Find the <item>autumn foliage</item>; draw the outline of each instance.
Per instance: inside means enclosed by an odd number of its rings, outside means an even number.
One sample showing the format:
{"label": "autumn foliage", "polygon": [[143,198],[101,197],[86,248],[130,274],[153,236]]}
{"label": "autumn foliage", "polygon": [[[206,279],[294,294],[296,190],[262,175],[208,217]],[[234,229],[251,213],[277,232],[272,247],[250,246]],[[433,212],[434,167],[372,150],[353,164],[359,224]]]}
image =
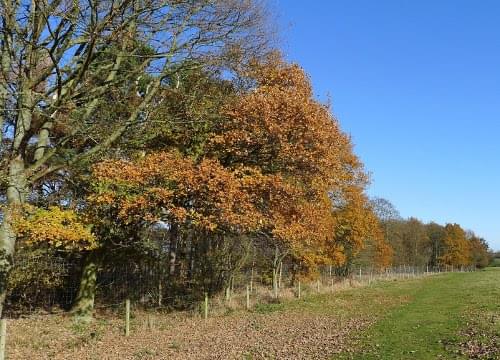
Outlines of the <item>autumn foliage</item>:
{"label": "autumn foliage", "polygon": [[445,228],[446,234],[444,238],[445,252],[441,257],[441,261],[445,264],[450,265],[460,266],[464,266],[468,265],[472,262],[471,253],[471,245],[466,237],[465,231],[457,224],[447,224]]}
{"label": "autumn foliage", "polygon": [[380,265],[390,265],[390,252],[381,236],[377,220],[371,211],[363,191],[367,181],[362,165],[352,151],[350,140],[342,131],[326,106],[314,100],[309,79],[299,66],[286,64],[275,56],[270,56],[266,63],[253,63],[243,75],[255,85],[220,108],[220,120],[214,124],[202,155],[196,159],[181,153],[182,149],[169,147],[152,152],[139,159],[118,159],[101,162],[93,168],[95,193],[88,197],[92,209],[98,209],[97,219],[105,212],[114,216],[124,224],[160,221],[213,234],[240,234],[271,240],[270,246],[277,246],[307,271],[321,264],[343,265],[349,256],[354,256],[368,239],[373,239],[380,248]]}
{"label": "autumn foliage", "polygon": [[19,235],[22,244],[26,246],[45,247],[66,251],[76,251],[93,250],[98,246],[97,240],[91,231],[91,227],[73,210],[65,209],[56,206],[52,206],[46,209],[26,206],[20,210],[15,223],[16,230]]}
{"label": "autumn foliage", "polygon": [[[274,289],[284,265],[289,269],[292,279],[316,277],[321,266],[328,266],[341,276],[349,275],[354,266],[366,266],[382,270],[394,264],[467,266],[484,262],[486,248],[481,239],[469,236],[457,225],[424,225],[416,219],[403,220],[392,216],[393,209],[382,209],[364,193],[369,180],[348,136],[343,132],[327,106],[314,99],[309,78],[298,65],[285,63],[277,54],[272,54],[263,61],[252,61],[238,73],[238,81],[205,77],[200,71],[186,74],[184,86],[164,89],[158,99],[159,107],[151,115],[159,126],[146,125],[133,137],[98,162],[74,170],[77,187],[60,188],[68,194],[77,194],[78,202],[71,208],[52,205],[45,207],[28,207],[16,223],[18,234],[26,247],[81,255],[91,274],[98,268],[96,261],[107,267],[129,262],[159,261],[172,289],[187,281],[202,283],[204,288],[214,291],[230,287],[238,271],[252,266],[269,273]],[[94,293],[95,284],[82,280],[79,293]],[[191,91],[202,90],[206,97],[191,99]],[[168,122],[171,117],[185,122]],[[196,123],[200,116],[206,120]]]}
{"label": "autumn foliage", "polygon": [[[489,260],[488,251],[488,246],[485,240],[477,236],[471,231],[466,231],[458,224],[450,224],[442,225],[432,222],[427,224],[415,218],[404,219],[400,217],[393,205],[386,200],[378,198],[372,200],[372,206],[381,224],[386,241],[391,247],[393,262],[394,266],[411,266],[428,269],[447,268],[482,268],[488,265]],[[363,252],[362,257],[368,255]]]}
{"label": "autumn foliage", "polygon": [[217,160],[205,159],[198,163],[176,152],[157,152],[146,156],[138,161],[111,160],[100,163],[94,169],[97,187],[96,192],[89,197],[89,201],[99,209],[116,215],[118,220],[125,224],[163,221],[189,225],[201,229],[211,231],[227,231],[240,232],[257,228],[259,220],[255,205],[254,196],[247,190],[256,180],[263,181],[257,174],[248,169],[241,168],[237,171],[230,171],[223,168]]}
{"label": "autumn foliage", "polygon": [[[393,209],[381,209],[364,193],[369,180],[347,134],[343,132],[327,106],[314,99],[309,78],[298,65],[285,63],[277,54],[271,54],[263,62],[251,61],[238,75],[238,84],[206,77],[198,71],[186,74],[184,87],[162,91],[158,102],[162,104],[153,115],[160,125],[156,129],[146,126],[127,145],[86,169],[80,169],[79,182],[87,189],[77,208],[66,209],[56,206],[29,209],[16,225],[25,245],[82,254],[87,258],[117,261],[121,252],[129,262],[130,256],[140,257],[152,250],[162,252],[165,247],[161,243],[153,248],[146,233],[152,229],[166,233],[170,265],[164,264],[170,279],[181,276],[200,276],[204,283],[211,277],[210,287],[230,286],[236,271],[257,262],[264,271],[271,270],[274,284],[285,262],[295,277],[314,277],[322,265],[332,266],[340,276],[349,274],[353,266],[364,264],[381,270],[395,264],[468,266],[483,261],[485,248],[482,240],[468,235],[457,225],[424,225],[415,219],[403,220],[392,215]],[[182,275],[176,260],[181,253],[189,264],[189,275]],[[192,100],[189,94],[200,86],[207,98]],[[190,119],[183,123],[168,123],[169,117]],[[199,124],[193,121],[200,116],[210,118]],[[204,270],[195,273],[195,265]]]}

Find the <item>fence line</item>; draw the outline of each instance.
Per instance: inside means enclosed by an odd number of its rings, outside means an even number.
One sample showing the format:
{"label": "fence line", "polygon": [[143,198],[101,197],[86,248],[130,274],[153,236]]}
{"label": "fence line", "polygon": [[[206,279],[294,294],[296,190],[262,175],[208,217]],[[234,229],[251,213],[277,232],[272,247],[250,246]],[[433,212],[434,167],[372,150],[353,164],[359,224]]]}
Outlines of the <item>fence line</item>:
{"label": "fence line", "polygon": [[[165,274],[165,265],[151,264],[125,264],[117,267],[100,269],[97,279],[96,302],[95,307],[100,310],[119,309],[127,298],[135,305],[145,309],[167,310],[180,309],[196,310],[207,314],[206,297],[217,299],[217,303],[224,304],[236,303],[235,298],[245,308],[250,308],[250,303],[255,304],[257,296],[266,301],[284,296],[303,297],[311,293],[332,292],[338,287],[368,285],[379,280],[410,279],[419,276],[452,271],[470,271],[474,268],[443,266],[435,267],[402,265],[381,270],[368,267],[353,267],[347,276],[337,276],[330,265],[322,267],[314,283],[309,283],[304,279],[297,278],[285,265],[281,267],[277,281],[273,281],[269,272],[259,272],[253,267],[231,274],[224,289],[212,288],[209,281],[190,281],[186,278],[182,282],[175,278],[173,283],[170,277]],[[68,309],[75,299],[78,289],[78,272],[71,268],[71,264],[60,261],[45,264],[43,259],[28,259],[27,263],[16,263],[17,268],[23,273],[23,269],[33,266],[41,271],[30,277],[20,279],[20,284],[9,293],[4,313],[8,316],[25,315],[43,310],[49,313],[57,308]],[[225,293],[224,297],[218,294]],[[204,305],[206,310],[201,310]]]}
{"label": "fence line", "polygon": [[[378,281],[403,281],[434,275],[445,272],[456,272],[475,271],[474,267],[464,267],[442,266],[438,267],[402,265],[381,270],[359,267],[352,269],[348,276],[337,276],[330,267],[322,268],[316,280],[297,279],[289,276],[288,272],[281,268],[279,281],[266,280],[266,274],[259,274],[252,268],[250,272],[243,272],[232,277],[226,290],[211,295],[204,289],[189,289],[198,290],[193,293],[179,294],[168,296],[165,290],[169,289],[168,279],[160,277],[150,268],[145,271],[126,271],[122,273],[120,278],[109,277],[110,273],[100,273],[98,294],[104,297],[94,305],[99,312],[108,309],[122,313],[124,317],[123,334],[128,337],[135,329],[131,324],[131,318],[139,319],[142,314],[144,327],[151,331],[155,329],[155,312],[172,310],[172,302],[182,301],[185,307],[190,309],[190,316],[197,316],[207,320],[218,315],[218,311],[230,308],[251,311],[257,306],[287,299],[302,299],[309,296],[321,294],[333,294],[337,291],[360,286],[369,286]],[[0,360],[4,359],[7,333],[5,318],[0,320]],[[117,286],[126,288],[112,296],[108,292],[117,290]],[[49,291],[44,293],[52,301],[57,298],[49,296],[53,293]],[[12,314],[12,310],[7,307],[4,316]],[[74,288],[66,289],[66,293],[76,292]],[[68,278],[60,284],[71,284]],[[198,298],[193,295],[201,292],[203,296]],[[152,283],[154,288],[157,292],[152,291]],[[70,277],[68,270],[65,275]],[[14,295],[23,298],[21,294]],[[50,311],[44,315],[51,315]],[[11,300],[14,294],[10,293]],[[30,312],[25,310],[25,314]]]}
{"label": "fence line", "polygon": [[[356,275],[352,272],[352,276],[340,278],[332,274],[321,276],[316,281],[297,281],[294,286],[282,286],[277,293],[278,299],[299,299],[320,294],[330,294],[347,289],[358,287],[369,286],[378,281],[404,281],[421,278],[427,276],[432,276],[447,272],[458,272],[475,271],[471,268],[440,268],[403,266],[380,271],[358,268]],[[228,300],[223,293],[210,298],[206,292],[202,302],[196,302],[201,305],[199,312],[200,316],[205,320],[213,316],[217,316],[217,309],[226,306],[236,309],[252,311],[258,305],[268,303],[275,295],[275,289],[269,287],[255,286],[251,290],[249,281],[242,292],[242,287],[237,286]],[[152,330],[154,326],[154,318],[149,311],[145,319],[146,328]],[[131,311],[138,311],[143,308],[140,303],[135,303]],[[159,311],[165,307],[154,307]],[[124,328],[128,329],[130,325],[126,323]],[[130,311],[125,304],[125,312]],[[126,300],[126,304],[131,300]],[[191,314],[196,316],[196,312]],[[329,277],[330,281],[326,282]]]}

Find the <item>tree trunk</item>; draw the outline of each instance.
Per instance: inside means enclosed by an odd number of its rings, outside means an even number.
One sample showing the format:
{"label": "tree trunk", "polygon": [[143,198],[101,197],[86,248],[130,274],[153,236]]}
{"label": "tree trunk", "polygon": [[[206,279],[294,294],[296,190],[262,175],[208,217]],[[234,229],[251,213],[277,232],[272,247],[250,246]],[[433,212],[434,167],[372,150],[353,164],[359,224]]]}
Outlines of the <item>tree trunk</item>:
{"label": "tree trunk", "polygon": [[171,281],[175,275],[176,266],[177,250],[177,245],[178,241],[177,236],[177,227],[173,224],[170,230],[169,256],[169,274]]}
{"label": "tree trunk", "polygon": [[253,292],[254,274],[254,271],[255,261],[253,261],[252,264],[250,280],[250,292]]}
{"label": "tree trunk", "polygon": [[48,121],[43,124],[43,125],[39,132],[37,145],[34,152],[34,160],[37,161],[41,160],[45,152],[45,151],[49,145],[49,141],[50,131],[51,130],[53,125],[52,121]]}
{"label": "tree trunk", "polygon": [[233,282],[232,274],[229,278],[226,288],[225,295],[226,302],[230,302],[231,301],[232,289],[232,280]]}
{"label": "tree trunk", "polygon": [[281,290],[282,284],[282,275],[283,263],[284,262],[280,261],[279,266],[279,271],[278,284],[278,288],[280,288]]}
{"label": "tree trunk", "polygon": [[7,292],[7,281],[9,273],[12,267],[16,240],[17,237],[13,225],[15,213],[18,207],[24,203],[26,192],[26,179],[24,171],[24,162],[20,156],[10,161],[8,169],[8,184],[6,200],[6,205],[3,211],[3,219],[0,228],[0,318],[3,311],[3,306]]}
{"label": "tree trunk", "polygon": [[273,262],[272,276],[273,288],[274,297],[278,299],[278,278],[277,280],[278,275],[279,255],[279,251],[277,245],[275,248],[275,256]]}
{"label": "tree trunk", "polygon": [[82,271],[78,293],[71,311],[78,319],[88,322],[92,319],[92,313],[93,315],[96,286],[98,262],[95,254],[90,254],[85,257],[84,264]]}
{"label": "tree trunk", "polygon": [[276,267],[274,267],[272,273],[273,288],[273,292],[274,298],[278,298],[278,282],[277,278],[278,276],[278,272]]}

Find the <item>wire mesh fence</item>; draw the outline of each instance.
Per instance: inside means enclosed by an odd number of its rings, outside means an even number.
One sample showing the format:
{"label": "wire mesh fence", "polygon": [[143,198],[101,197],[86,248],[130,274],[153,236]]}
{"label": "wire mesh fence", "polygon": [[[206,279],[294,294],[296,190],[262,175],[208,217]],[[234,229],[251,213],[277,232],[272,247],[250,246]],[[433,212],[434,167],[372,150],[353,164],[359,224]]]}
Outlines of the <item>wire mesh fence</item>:
{"label": "wire mesh fence", "polygon": [[[211,313],[215,312],[215,308],[247,308],[259,303],[268,303],[287,298],[297,298],[315,294],[333,292],[345,288],[370,285],[376,281],[385,280],[408,279],[450,271],[473,271],[473,267],[433,266],[420,266],[402,265],[384,269],[361,267],[352,267],[346,276],[339,276],[332,266],[323,266],[315,278],[305,279],[297,276],[286,266],[282,266],[275,272],[250,267],[205,278],[201,275],[196,276],[188,270],[180,268],[173,274],[168,271],[164,262],[122,262],[124,263],[99,267],[96,276],[95,299],[95,308],[99,310],[122,309],[126,300],[130,300],[134,309],[165,311],[176,310],[187,310],[200,316],[207,312],[206,303],[209,297],[211,306]],[[76,299],[80,283],[81,269],[70,259],[37,257],[17,261],[11,276],[9,286],[10,290],[7,298],[4,312],[7,317],[14,317],[27,315],[37,312],[49,313],[62,310],[69,310]]]}

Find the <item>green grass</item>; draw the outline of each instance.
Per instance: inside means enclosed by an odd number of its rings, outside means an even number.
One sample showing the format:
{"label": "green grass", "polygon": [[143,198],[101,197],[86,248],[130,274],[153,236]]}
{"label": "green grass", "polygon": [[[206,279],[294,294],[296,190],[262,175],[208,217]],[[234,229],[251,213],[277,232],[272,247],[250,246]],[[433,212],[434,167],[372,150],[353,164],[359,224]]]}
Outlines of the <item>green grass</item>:
{"label": "green grass", "polygon": [[[357,354],[346,356],[347,358],[362,359],[455,359],[466,358],[460,351],[459,344],[467,340],[463,333],[474,323],[475,333],[492,337],[499,337],[500,331],[497,320],[487,321],[487,315],[500,316],[500,269],[489,269],[472,273],[454,273],[430,277],[414,281],[384,286],[387,296],[406,294],[410,298],[409,302],[389,310],[362,336],[361,347]],[[482,339],[474,339],[480,343]]]}
{"label": "green grass", "polygon": [[[498,342],[491,345],[493,341],[500,341],[500,268],[488,268],[488,269],[471,273],[448,273],[412,280],[385,282],[379,282],[369,287],[354,289],[340,292],[334,295],[312,295],[301,300],[287,302],[280,306],[275,305],[259,308],[259,312],[286,311],[307,311],[347,318],[356,317],[375,318],[374,324],[365,331],[355,336],[354,353],[347,353],[337,357],[341,359],[467,359],[463,352],[463,344],[467,341],[472,341],[476,344],[489,344],[490,348],[498,347]],[[500,359],[500,349],[495,354],[476,358],[493,359]]]}
{"label": "green grass", "polygon": [[[462,332],[466,330],[470,322],[478,318],[482,314],[490,312],[500,314],[500,270],[489,270],[472,273],[456,273],[437,276],[414,282],[411,287],[406,284],[398,285],[387,291],[397,293],[404,292],[411,296],[411,301],[389,312],[384,316],[365,334],[362,342],[366,352],[357,354],[354,358],[361,359],[426,359],[449,358],[461,358],[457,353],[459,343],[464,340]],[[476,324],[477,327],[485,327],[485,324]],[[496,331],[496,329],[485,329],[489,331]]]}

